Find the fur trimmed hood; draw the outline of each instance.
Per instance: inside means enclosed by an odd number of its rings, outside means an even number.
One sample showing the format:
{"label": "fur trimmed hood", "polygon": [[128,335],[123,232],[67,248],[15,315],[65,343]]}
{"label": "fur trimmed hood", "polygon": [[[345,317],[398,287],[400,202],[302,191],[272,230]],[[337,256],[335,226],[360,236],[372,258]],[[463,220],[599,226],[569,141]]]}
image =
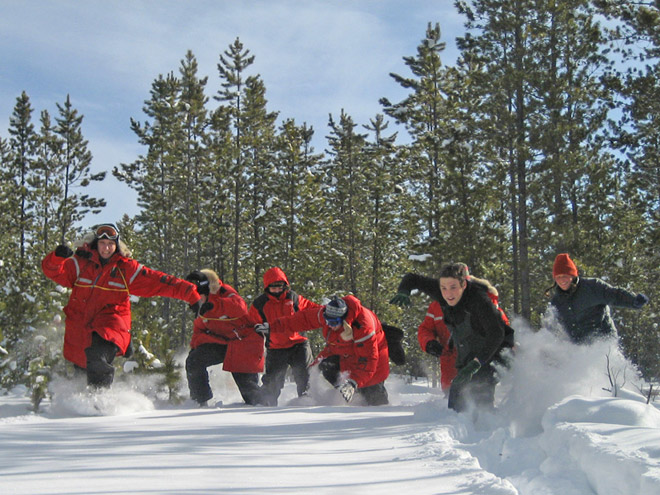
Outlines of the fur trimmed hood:
{"label": "fur trimmed hood", "polygon": [[201,271],[207,278],[209,282],[209,292],[212,294],[216,294],[219,292],[222,285],[222,282],[216,272],[210,269],[203,269],[199,271]]}
{"label": "fur trimmed hood", "polygon": [[[80,238],[73,243],[74,251],[78,249],[83,249],[91,251],[96,249],[96,240],[94,232],[90,232],[92,231],[86,233]],[[117,245],[117,253],[126,258],[132,258],[132,252],[123,241],[121,237],[116,241]]]}
{"label": "fur trimmed hood", "polygon": [[492,294],[496,297],[498,297],[499,296],[498,291],[488,280],[475,277],[471,275],[470,275],[468,279],[477,285],[483,286],[487,291],[488,293]]}

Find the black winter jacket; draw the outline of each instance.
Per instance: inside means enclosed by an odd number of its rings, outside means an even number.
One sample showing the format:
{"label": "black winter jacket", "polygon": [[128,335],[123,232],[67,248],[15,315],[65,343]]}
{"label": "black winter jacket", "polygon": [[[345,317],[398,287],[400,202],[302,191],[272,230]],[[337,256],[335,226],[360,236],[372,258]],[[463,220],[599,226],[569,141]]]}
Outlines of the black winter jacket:
{"label": "black winter jacket", "polygon": [[595,337],[617,334],[615,326],[611,317],[609,306],[633,308],[636,294],[621,288],[614,287],[598,278],[580,278],[568,291],[564,291],[555,285],[552,289],[552,295],[550,303],[557,311],[560,320],[572,341],[578,343],[584,343]]}
{"label": "black winter jacket", "polygon": [[511,347],[513,343],[513,330],[505,324],[498,309],[494,306],[487,293],[486,287],[468,280],[460,301],[454,306],[448,305],[442,295],[437,279],[410,273],[404,276],[398,288],[398,292],[409,293],[414,289],[421,291],[440,303],[444,314],[444,321],[450,331],[452,341],[458,352],[456,366],[458,370],[475,357],[483,364],[491,362],[504,347]]}

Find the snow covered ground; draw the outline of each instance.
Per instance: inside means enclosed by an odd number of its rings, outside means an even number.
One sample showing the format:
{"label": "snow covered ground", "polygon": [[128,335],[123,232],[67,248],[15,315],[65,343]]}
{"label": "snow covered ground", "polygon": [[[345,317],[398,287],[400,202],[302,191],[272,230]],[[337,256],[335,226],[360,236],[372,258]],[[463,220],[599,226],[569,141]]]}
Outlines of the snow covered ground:
{"label": "snow covered ground", "polygon": [[[370,494],[463,494],[660,495],[660,413],[657,402],[650,405],[635,391],[640,382],[611,341],[580,348],[545,330],[534,334],[515,325],[519,344],[511,368],[503,373],[496,415],[457,414],[447,409],[445,397],[424,382],[409,384],[396,375],[387,380],[392,405],[381,407],[348,406],[315,375],[312,396],[303,402],[294,397],[294,384],[287,383],[277,408],[243,406],[229,375],[214,367],[211,380],[219,407],[198,410],[189,403],[174,407],[158,400],[146,378],[114,383],[113,389],[91,397],[80,383],[60,380],[53,384],[54,400],[43,404],[40,414],[29,413],[24,390],[16,389],[0,395],[0,494],[9,494],[311,494],[361,493]],[[621,389],[613,398],[607,371],[607,359]]]}

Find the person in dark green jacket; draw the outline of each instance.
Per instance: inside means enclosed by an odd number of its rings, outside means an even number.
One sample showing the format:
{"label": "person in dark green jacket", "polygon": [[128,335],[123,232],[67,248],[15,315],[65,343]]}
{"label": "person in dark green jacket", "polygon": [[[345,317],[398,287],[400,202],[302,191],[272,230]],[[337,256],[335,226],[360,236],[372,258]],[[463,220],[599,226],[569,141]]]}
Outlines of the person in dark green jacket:
{"label": "person in dark green jacket", "polygon": [[610,306],[639,309],[643,307],[649,300],[646,295],[633,293],[625,289],[612,286],[600,279],[580,277],[576,265],[567,253],[563,253],[556,256],[553,267],[553,278],[555,283],[549,290],[550,304],[556,311],[559,319],[571,340],[576,343],[589,343],[595,338],[607,336],[617,336],[617,332],[610,313]]}

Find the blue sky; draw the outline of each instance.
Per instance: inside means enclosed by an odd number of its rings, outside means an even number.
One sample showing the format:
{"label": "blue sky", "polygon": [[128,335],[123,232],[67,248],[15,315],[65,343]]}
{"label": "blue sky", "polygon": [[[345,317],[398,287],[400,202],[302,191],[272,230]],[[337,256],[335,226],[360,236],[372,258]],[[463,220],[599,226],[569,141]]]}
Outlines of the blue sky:
{"label": "blue sky", "polygon": [[0,6],[0,137],[7,138],[10,117],[18,96],[26,90],[34,109],[33,120],[36,127],[41,109],[57,115],[56,103],[63,103],[69,93],[74,107],[84,115],[83,132],[94,156],[93,171],[108,170],[108,178],[89,192],[106,199],[108,206],[100,216],[88,218],[90,222],[118,220],[123,213],[137,214],[135,193],[109,175],[113,167],[123,162],[132,162],[143,151],[129,127],[130,118],[145,121],[142,108],[155,78],[177,69],[189,48],[199,61],[199,76],[208,76],[207,96],[213,96],[219,88],[217,68],[219,57],[237,37],[256,59],[251,70],[261,75],[267,88],[268,110],[280,112],[280,119],[293,118],[300,124],[305,121],[316,129],[316,151],[323,151],[329,113],[337,117],[343,108],[360,125],[382,111],[378,99],[384,96],[398,102],[405,94],[388,73],[410,74],[402,57],[414,55],[429,22],[439,22],[447,47],[442,60],[449,65],[457,58],[453,39],[463,32],[463,19],[458,15],[451,0],[275,0],[251,1],[225,0],[79,1],[67,0],[2,0]]}

